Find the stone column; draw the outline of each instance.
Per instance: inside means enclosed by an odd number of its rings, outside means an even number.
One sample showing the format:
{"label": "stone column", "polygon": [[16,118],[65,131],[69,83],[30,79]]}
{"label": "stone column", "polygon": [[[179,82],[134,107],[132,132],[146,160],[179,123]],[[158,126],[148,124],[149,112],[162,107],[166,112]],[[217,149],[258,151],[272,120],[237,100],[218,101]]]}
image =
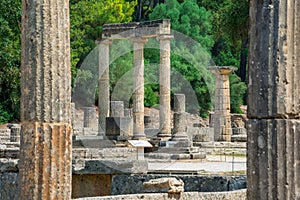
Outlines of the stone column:
{"label": "stone column", "polygon": [[300,85],[300,53],[300,1],[291,0],[267,1],[252,0],[250,10],[251,21],[249,55],[248,103],[248,116],[249,120],[248,127],[247,150],[247,199],[300,199]]}
{"label": "stone column", "polygon": [[187,116],[185,110],[185,95],[183,94],[174,94],[174,132],[172,136],[172,140],[175,141],[188,141],[187,132]]}
{"label": "stone column", "polygon": [[69,5],[68,1],[62,0],[47,0],[41,1],[31,0],[23,1],[22,10],[22,48],[21,71],[21,119],[22,123],[19,168],[19,199],[49,200],[52,199],[71,199],[71,166],[72,160],[71,119],[71,77],[70,64]]}
{"label": "stone column", "polygon": [[109,117],[110,113],[110,109],[109,111],[110,105],[109,106],[110,102],[109,81],[109,46],[111,43],[111,41],[107,39],[99,42],[98,41],[99,49],[99,80],[98,84],[99,90],[98,102],[99,112],[99,123],[98,130],[99,134],[104,134],[104,133],[106,129],[106,117]]}
{"label": "stone column", "polygon": [[158,134],[158,138],[161,140],[169,140],[171,137],[171,108],[170,101],[171,103],[170,92],[170,40],[174,38],[173,37],[172,35],[166,35],[161,35],[157,38],[160,42],[160,68],[159,72],[160,90],[160,110],[159,114],[160,118],[160,131]]}
{"label": "stone column", "polygon": [[139,37],[132,39],[134,52],[134,71],[133,78],[134,76],[133,83],[133,134],[133,138],[136,139],[146,139],[146,136],[144,130],[144,51],[144,45],[147,41],[147,39]]}
{"label": "stone column", "polygon": [[232,131],[231,127],[230,106],[230,98],[229,77],[228,75],[233,71],[237,69],[234,67],[222,66],[218,66],[220,67],[213,67],[209,68],[216,76],[215,102],[214,105],[214,137],[215,141],[225,141],[230,142],[231,140]]}

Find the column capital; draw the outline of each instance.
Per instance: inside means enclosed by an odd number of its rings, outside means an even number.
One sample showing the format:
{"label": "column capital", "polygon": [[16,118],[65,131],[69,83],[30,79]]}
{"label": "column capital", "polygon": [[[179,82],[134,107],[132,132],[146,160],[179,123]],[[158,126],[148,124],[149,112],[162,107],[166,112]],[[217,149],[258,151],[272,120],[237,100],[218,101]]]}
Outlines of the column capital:
{"label": "column capital", "polygon": [[213,72],[212,73],[216,74],[227,75],[231,73],[232,72],[237,70],[237,68],[232,66],[212,66],[207,69]]}
{"label": "column capital", "polygon": [[170,34],[163,34],[159,35],[155,38],[158,40],[169,40],[174,39],[174,36]]}
{"label": "column capital", "polygon": [[97,40],[94,42],[98,45],[102,44],[107,45],[111,45],[112,44],[112,40],[108,39],[105,39],[101,40]]}
{"label": "column capital", "polygon": [[148,38],[142,37],[133,37],[129,40],[133,43],[144,43],[148,42]]}

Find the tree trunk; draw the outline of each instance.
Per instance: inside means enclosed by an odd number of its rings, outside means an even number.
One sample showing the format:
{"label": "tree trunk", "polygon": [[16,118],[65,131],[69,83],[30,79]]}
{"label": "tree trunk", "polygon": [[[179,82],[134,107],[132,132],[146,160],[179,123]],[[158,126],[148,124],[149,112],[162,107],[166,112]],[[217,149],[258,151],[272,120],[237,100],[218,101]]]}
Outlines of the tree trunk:
{"label": "tree trunk", "polygon": [[244,38],[242,41],[242,45],[240,55],[240,71],[239,75],[241,79],[242,82],[245,82],[246,81],[247,69],[247,57],[248,53],[247,52],[248,42],[248,38]]}

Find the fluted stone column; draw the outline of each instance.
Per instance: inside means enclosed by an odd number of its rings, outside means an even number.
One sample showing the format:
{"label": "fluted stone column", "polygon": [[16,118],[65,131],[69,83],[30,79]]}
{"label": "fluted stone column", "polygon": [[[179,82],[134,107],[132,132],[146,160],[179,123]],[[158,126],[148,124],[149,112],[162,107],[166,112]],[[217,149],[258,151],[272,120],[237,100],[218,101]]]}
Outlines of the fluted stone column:
{"label": "fluted stone column", "polygon": [[29,0],[23,1],[22,10],[22,49],[21,72],[21,119],[22,123],[19,168],[19,199],[32,199],[36,200],[59,199],[71,199],[71,154],[72,150],[71,129],[71,87],[69,25],[69,6],[68,1],[62,0]]}
{"label": "fluted stone column", "polygon": [[250,35],[249,58],[248,101],[248,113],[249,122],[248,127],[247,150],[247,199],[280,199],[285,200],[296,199],[300,199],[300,85],[299,77],[300,73],[300,1],[292,0],[268,1],[252,0],[250,10],[251,24]]}
{"label": "fluted stone column", "polygon": [[173,116],[174,124],[174,132],[172,136],[172,140],[175,141],[188,141],[187,130],[187,114],[185,111],[185,95],[183,94],[174,94],[174,118]]}
{"label": "fluted stone column", "polygon": [[215,92],[214,115],[214,137],[215,141],[226,141],[230,142],[231,140],[232,131],[231,127],[230,106],[230,91],[229,74],[236,69],[235,67],[221,66],[217,67],[211,67],[210,69],[216,76],[216,88]]}
{"label": "fluted stone column", "polygon": [[139,38],[133,38],[131,41],[133,42],[134,56],[134,71],[133,78],[134,76],[133,83],[133,134],[133,138],[136,139],[146,139],[146,136],[144,130],[144,51],[144,45],[147,41],[147,39],[138,37]]}
{"label": "fluted stone column", "polygon": [[170,40],[173,39],[173,35],[169,35],[165,34],[167,35],[161,35],[156,38],[160,41],[160,68],[159,72],[160,90],[160,109],[159,113],[160,119],[160,132],[159,132],[157,137],[161,140],[169,140],[171,137],[171,115],[170,117],[171,111],[170,84],[170,51]]}
{"label": "fluted stone column", "polygon": [[109,81],[109,57],[110,59],[109,52],[109,46],[111,43],[111,41],[107,39],[99,42],[98,41],[99,49],[99,84],[98,82],[99,90],[98,102],[99,112],[99,123],[98,130],[99,134],[104,134],[104,133],[106,129],[106,117],[110,117],[110,102]]}

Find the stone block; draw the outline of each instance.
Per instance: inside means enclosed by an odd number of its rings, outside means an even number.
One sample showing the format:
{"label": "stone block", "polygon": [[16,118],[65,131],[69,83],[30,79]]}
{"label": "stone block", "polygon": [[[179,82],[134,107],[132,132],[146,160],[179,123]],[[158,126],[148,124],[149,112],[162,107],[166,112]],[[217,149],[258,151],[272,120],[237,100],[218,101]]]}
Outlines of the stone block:
{"label": "stone block", "polygon": [[0,158],[0,173],[7,172],[18,172],[18,166],[17,168],[18,162],[18,160],[16,159],[6,159]]}
{"label": "stone block", "polygon": [[107,117],[106,120],[106,135],[108,139],[113,140],[117,140],[119,136],[120,136],[128,137],[129,138],[133,136],[133,119],[129,117]]}
{"label": "stone block", "polygon": [[124,102],[122,101],[111,101],[110,104],[110,116],[113,117],[124,117]]}
{"label": "stone block", "polygon": [[84,124],[83,126],[87,128],[96,129],[97,131],[98,127],[98,120],[96,112],[96,108],[94,107],[84,107]]}
{"label": "stone block", "polygon": [[101,160],[87,159],[83,160],[79,159],[81,160],[73,160],[72,166],[73,174],[123,174],[142,173],[146,173],[148,170],[148,166],[147,161],[141,160]]}
{"label": "stone block", "polygon": [[205,159],[206,157],[206,153],[204,152],[201,152],[197,153],[191,153],[190,155],[190,159]]}
{"label": "stone block", "polygon": [[191,158],[190,154],[173,154],[172,156],[171,154],[171,159],[174,160],[186,160],[191,159]]}
{"label": "stone block", "polygon": [[101,174],[74,174],[72,177],[72,199],[75,198],[89,197],[98,196],[105,196],[110,195],[110,187],[112,180],[112,175],[108,174],[109,175]]}
{"label": "stone block", "polygon": [[153,179],[143,183],[143,191],[146,193],[169,193],[173,194],[176,193],[180,193],[184,192],[184,184],[182,180],[174,178],[175,177],[169,177],[167,178],[163,178]]}
{"label": "stone block", "polygon": [[21,127],[18,127],[14,126],[12,127],[11,127],[10,142],[20,142],[20,137]]}

